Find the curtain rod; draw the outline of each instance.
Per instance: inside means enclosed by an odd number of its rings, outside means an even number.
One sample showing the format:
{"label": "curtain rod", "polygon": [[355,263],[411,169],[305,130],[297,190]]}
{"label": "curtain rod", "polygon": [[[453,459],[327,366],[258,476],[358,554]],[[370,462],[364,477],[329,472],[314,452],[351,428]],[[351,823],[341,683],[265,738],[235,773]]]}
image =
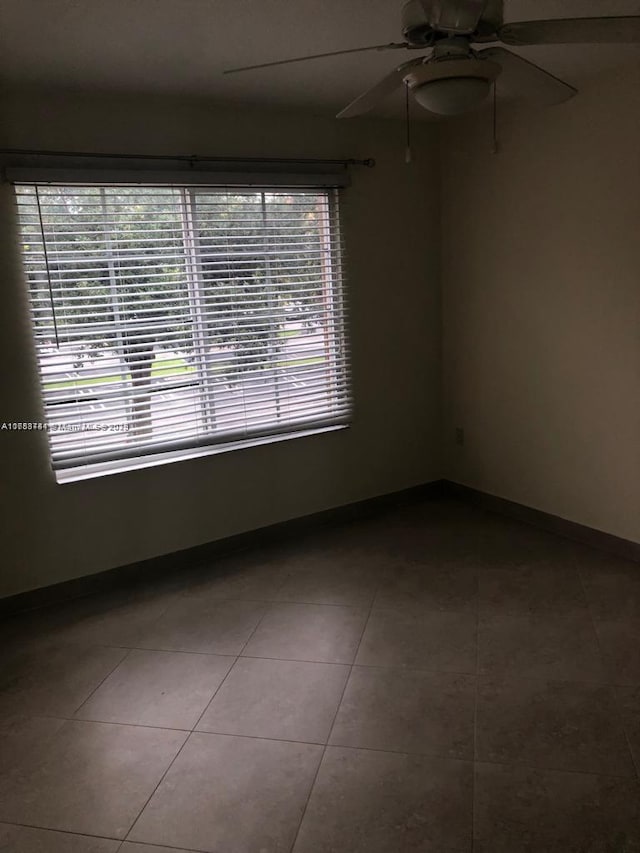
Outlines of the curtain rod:
{"label": "curtain rod", "polygon": [[199,163],[213,163],[278,164],[323,165],[362,166],[370,168],[375,166],[375,160],[371,158],[363,159],[276,158],[203,156],[195,155],[130,154],[69,151],[17,149],[0,149],[0,156],[38,156],[119,159],[144,160],[162,160],[186,162],[195,165]]}

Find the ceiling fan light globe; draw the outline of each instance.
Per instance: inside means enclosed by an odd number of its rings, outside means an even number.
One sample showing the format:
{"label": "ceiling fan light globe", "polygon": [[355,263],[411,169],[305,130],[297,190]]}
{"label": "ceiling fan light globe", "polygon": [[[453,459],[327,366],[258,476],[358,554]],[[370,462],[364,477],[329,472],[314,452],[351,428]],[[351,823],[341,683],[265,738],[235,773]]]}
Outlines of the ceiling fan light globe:
{"label": "ceiling fan light globe", "polygon": [[491,81],[483,77],[462,76],[436,79],[415,87],[412,91],[417,102],[430,112],[440,115],[450,116],[465,113],[482,103],[488,97],[491,87]]}

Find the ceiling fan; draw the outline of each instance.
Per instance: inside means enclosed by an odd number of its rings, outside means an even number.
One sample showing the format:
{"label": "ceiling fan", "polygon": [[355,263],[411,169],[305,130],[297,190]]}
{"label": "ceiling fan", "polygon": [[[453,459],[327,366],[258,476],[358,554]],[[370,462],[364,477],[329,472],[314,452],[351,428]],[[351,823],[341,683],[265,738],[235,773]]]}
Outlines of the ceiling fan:
{"label": "ceiling fan", "polygon": [[[640,16],[595,17],[503,23],[503,0],[407,0],[402,9],[402,30],[404,41],[299,57],[226,70],[225,74],[250,71],[327,57],[369,51],[404,50],[430,52],[401,64],[337,114],[340,119],[367,113],[385,97],[404,84],[423,108],[437,115],[453,115],[465,112],[484,101],[498,76],[512,90],[542,105],[560,103],[576,94],[576,89],[533,63],[495,43],[516,46],[538,45],[640,43]],[[474,46],[484,44],[490,45],[481,49]]]}

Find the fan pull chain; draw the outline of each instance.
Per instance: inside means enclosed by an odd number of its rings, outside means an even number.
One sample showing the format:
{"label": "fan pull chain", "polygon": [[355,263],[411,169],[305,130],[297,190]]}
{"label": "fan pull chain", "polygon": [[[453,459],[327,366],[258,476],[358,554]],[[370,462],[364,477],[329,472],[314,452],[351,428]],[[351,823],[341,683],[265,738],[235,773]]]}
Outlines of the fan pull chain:
{"label": "fan pull chain", "polygon": [[498,154],[499,148],[497,128],[497,84],[495,80],[493,84],[492,103],[492,141],[491,154]]}
{"label": "fan pull chain", "polygon": [[405,82],[405,112],[406,134],[405,164],[410,164],[412,161],[411,140],[410,131],[410,110],[409,87],[408,83]]}

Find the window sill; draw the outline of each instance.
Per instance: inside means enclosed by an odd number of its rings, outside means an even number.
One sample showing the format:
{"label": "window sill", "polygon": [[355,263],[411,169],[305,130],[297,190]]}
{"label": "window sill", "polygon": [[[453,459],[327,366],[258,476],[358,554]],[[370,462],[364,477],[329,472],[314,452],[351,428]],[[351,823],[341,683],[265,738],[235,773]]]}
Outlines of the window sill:
{"label": "window sill", "polygon": [[252,438],[248,440],[206,447],[173,451],[125,460],[82,466],[54,472],[58,483],[63,484],[98,478],[115,474],[155,467],[181,461],[191,460],[254,447],[278,443],[295,439],[348,429],[348,424],[337,425],[265,437],[261,439]]}

